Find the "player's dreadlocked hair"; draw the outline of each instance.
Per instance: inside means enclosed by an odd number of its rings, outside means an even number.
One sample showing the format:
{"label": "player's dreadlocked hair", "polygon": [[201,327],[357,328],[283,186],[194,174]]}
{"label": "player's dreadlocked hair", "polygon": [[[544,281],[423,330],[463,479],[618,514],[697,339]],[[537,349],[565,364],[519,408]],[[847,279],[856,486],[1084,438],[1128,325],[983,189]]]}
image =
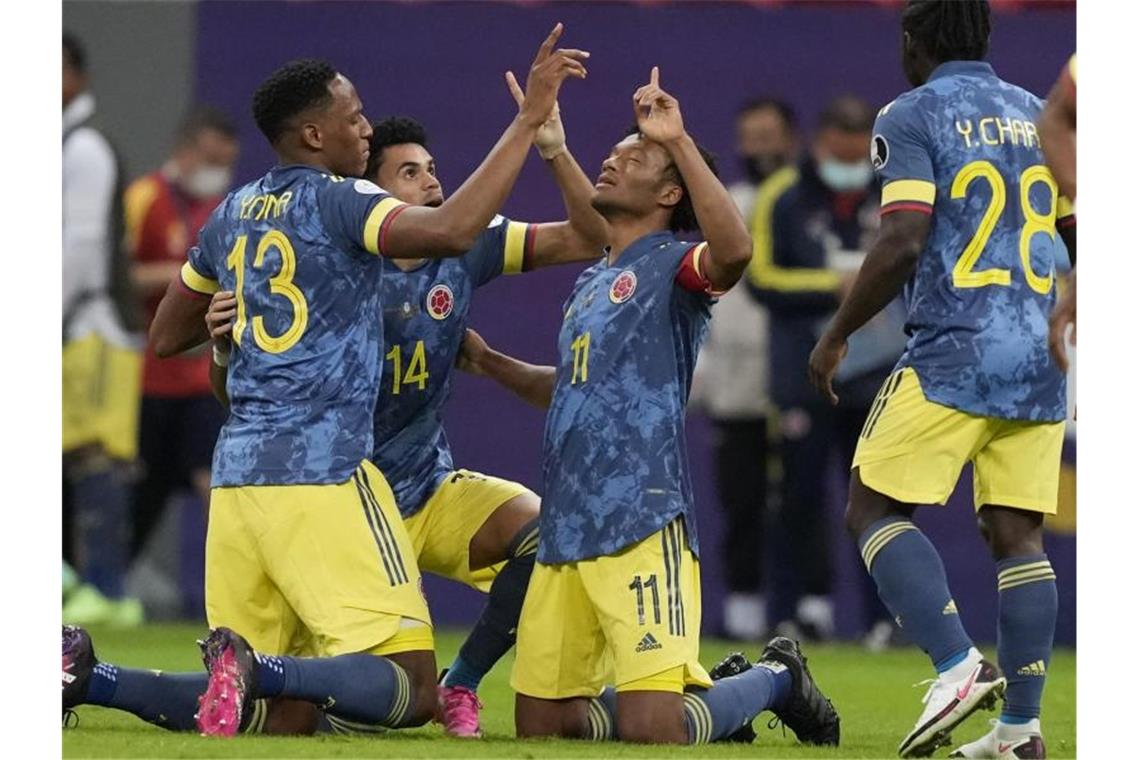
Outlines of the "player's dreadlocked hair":
{"label": "player's dreadlocked hair", "polygon": [[987,55],[991,25],[989,0],[908,0],[902,18],[903,29],[919,41],[927,52],[939,63],[954,60],[981,60]]}
{"label": "player's dreadlocked hair", "polygon": [[[666,175],[669,180],[679,185],[683,194],[681,200],[674,206],[669,225],[670,229],[673,233],[699,230],[699,225],[687,186],[678,168],[673,162],[666,167]],[[714,175],[719,177],[716,159],[715,155],[697,143],[697,148],[701,156]],[[635,125],[626,133],[627,137],[631,135],[640,135],[640,129]]]}
{"label": "player's dreadlocked hair", "polygon": [[426,148],[428,141],[426,131],[422,124],[410,117],[388,117],[378,122],[372,123],[373,133],[370,143],[370,153],[364,177],[373,178],[382,162],[384,149],[392,145],[409,144],[416,144]]}
{"label": "player's dreadlocked hair", "polygon": [[328,85],[337,77],[337,70],[327,61],[312,59],[298,59],[285,64],[272,73],[255,91],[252,103],[253,115],[258,126],[271,144],[275,143],[286,130],[289,121],[295,116],[308,108],[326,105],[332,98]]}

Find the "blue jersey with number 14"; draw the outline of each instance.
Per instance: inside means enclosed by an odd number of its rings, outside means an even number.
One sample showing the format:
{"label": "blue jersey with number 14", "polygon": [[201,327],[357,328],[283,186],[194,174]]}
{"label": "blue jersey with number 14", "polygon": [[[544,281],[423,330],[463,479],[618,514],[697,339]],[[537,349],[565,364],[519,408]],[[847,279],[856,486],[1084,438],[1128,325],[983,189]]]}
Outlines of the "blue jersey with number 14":
{"label": "blue jersey with number 14", "polygon": [[208,219],[181,275],[185,286],[204,295],[223,289],[237,292],[238,308],[232,335],[235,346],[227,377],[231,411],[216,443],[212,477],[213,486],[328,484],[346,482],[356,467],[372,453],[372,418],[380,376],[380,268],[379,253],[388,224],[406,207],[371,182],[334,177],[307,166],[280,167],[230,194]]}
{"label": "blue jersey with number 14", "polygon": [[872,160],[883,184],[883,213],[910,209],[933,214],[928,240],[906,291],[908,344],[898,366],[915,368],[927,399],[971,414],[1008,419],[1055,421],[1065,419],[1065,379],[1047,351],[1047,324],[1056,296],[1055,261],[1064,248],[1056,229],[1072,213],[1044,162],[1035,122],[1043,105],[1038,97],[998,78],[987,62],[956,60],[939,66],[924,85],[904,94],[881,110],[872,133]]}

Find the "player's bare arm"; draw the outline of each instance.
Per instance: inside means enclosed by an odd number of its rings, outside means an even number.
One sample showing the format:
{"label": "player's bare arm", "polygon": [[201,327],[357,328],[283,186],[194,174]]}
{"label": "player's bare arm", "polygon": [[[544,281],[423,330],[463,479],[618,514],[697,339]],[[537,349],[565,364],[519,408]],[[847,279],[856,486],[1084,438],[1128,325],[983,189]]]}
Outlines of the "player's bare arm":
{"label": "player's bare arm", "polygon": [[567,77],[586,78],[586,69],[582,62],[589,56],[588,52],[575,49],[554,49],[555,45],[562,33],[563,27],[559,22],[541,45],[529,72],[524,100],[516,117],[477,169],[450,198],[438,207],[407,207],[394,219],[386,235],[384,255],[395,258],[458,256],[470,249],[475,241],[504,203],[525,161],[528,150],[539,128],[544,124],[555,105],[560,87]]}
{"label": "player's bare arm", "polygon": [[532,365],[492,349],[476,331],[467,328],[456,363],[458,368],[471,374],[489,377],[528,403],[541,409],[547,409],[550,405],[555,383],[556,368],[552,366]]}
{"label": "player's bare arm", "polygon": [[1042,150],[1052,173],[1062,194],[1071,199],[1076,199],[1076,123],[1077,117],[1075,84],[1068,64],[1050,92],[1037,124]]}
{"label": "player's bare arm", "polygon": [[878,236],[863,264],[850,291],[814,348],[809,360],[809,376],[816,389],[834,404],[839,400],[832,387],[832,381],[847,350],[847,338],[872,318],[898,295],[915,270],[930,230],[930,214],[918,211],[897,211],[884,216]]}
{"label": "player's bare arm", "polygon": [[[552,172],[560,190],[567,213],[567,221],[537,225],[534,247],[529,264],[531,269],[571,262],[595,259],[600,255],[600,249],[609,243],[610,231],[608,222],[590,205],[594,190],[592,183],[575,159],[568,148],[558,102],[537,132],[534,143],[540,155]],[[505,74],[508,88],[521,110],[525,96],[512,71]]]}
{"label": "player's bare arm", "polygon": [[659,86],[659,70],[656,66],[651,70],[650,81],[635,92],[633,98],[638,127],[646,138],[659,143],[665,147],[688,188],[699,225],[708,245],[702,264],[705,276],[715,291],[725,291],[734,286],[747,267],[752,255],[752,239],[728,192],[702,158],[695,142],[685,130],[678,100]]}
{"label": "player's bare arm", "polygon": [[237,302],[235,293],[231,291],[219,291],[211,299],[204,321],[213,345],[214,359],[210,367],[210,378],[211,390],[220,403],[228,409],[229,405],[227,386],[227,368],[232,349],[231,335],[237,311]]}
{"label": "player's bare arm", "polygon": [[158,357],[165,358],[181,353],[204,343],[209,337],[205,327],[204,318],[210,302],[204,295],[191,292],[177,278],[169,282],[164,296],[158,307],[149,331],[150,340]]}

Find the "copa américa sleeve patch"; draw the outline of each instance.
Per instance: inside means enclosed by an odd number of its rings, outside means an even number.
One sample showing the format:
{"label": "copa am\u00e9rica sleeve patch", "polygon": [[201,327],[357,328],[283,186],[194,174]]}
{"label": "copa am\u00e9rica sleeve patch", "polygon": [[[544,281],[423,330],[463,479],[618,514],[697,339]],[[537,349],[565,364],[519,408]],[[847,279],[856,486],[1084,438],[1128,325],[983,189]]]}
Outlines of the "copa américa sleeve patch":
{"label": "copa am\u00e9rica sleeve patch", "polygon": [[381,194],[385,192],[384,190],[374,183],[365,179],[357,179],[353,185],[354,188],[358,193],[366,195],[372,195]]}
{"label": "copa am\u00e9rica sleeve patch", "polygon": [[877,171],[885,167],[889,159],[890,153],[888,141],[882,134],[875,134],[872,139],[870,147],[870,156],[873,168]]}

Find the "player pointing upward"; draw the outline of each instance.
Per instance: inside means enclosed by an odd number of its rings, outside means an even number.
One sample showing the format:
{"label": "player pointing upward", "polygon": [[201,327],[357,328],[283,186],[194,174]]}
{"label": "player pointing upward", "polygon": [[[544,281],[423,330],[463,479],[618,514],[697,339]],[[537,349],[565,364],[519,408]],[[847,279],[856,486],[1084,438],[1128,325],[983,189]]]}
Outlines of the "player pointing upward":
{"label": "player pointing upward", "polygon": [[[556,367],[532,367],[491,351],[474,336],[465,346],[465,360],[473,370],[490,375],[533,403],[549,408],[544,439],[544,491],[538,559],[522,612],[512,685],[517,692],[516,727],[520,736],[614,737],[637,742],[704,743],[733,735],[764,709],[774,709],[805,742],[838,743],[838,718],[814,685],[794,641],[774,639],[755,668],[713,683],[699,662],[700,594],[696,532],[684,437],[684,411],[697,352],[705,335],[713,297],[736,283],[751,257],[751,239],[730,197],[714,175],[709,159],[685,131],[678,101],[660,88],[657,69],[633,97],[639,131],[618,143],[604,162],[592,203],[612,227],[608,255],[580,276],[565,306]],[[696,244],[679,241],[674,233],[699,225],[708,241]],[[604,690],[606,652],[612,656],[617,691]]]}
{"label": "player pointing upward", "polygon": [[[938,673],[918,722],[898,747],[902,756],[924,756],[948,741],[951,728],[1005,692],[1005,706],[995,731],[957,751],[967,757],[1044,757],[1038,716],[1057,612],[1055,577],[1042,545],[1042,517],[1056,511],[1065,404],[1065,378],[1047,355],[1047,321],[1055,298],[1054,259],[1062,235],[1072,254],[1076,243],[1065,202],[1044,162],[1035,122],[1043,104],[1035,95],[1001,80],[985,61],[990,31],[989,5],[983,0],[909,0],[903,15],[903,69],[915,88],[881,109],[873,134],[872,159],[883,182],[881,231],[851,291],[812,353],[809,372],[820,391],[834,400],[831,381],[846,350],[846,338],[906,288],[909,345],[869,413],[854,459],[846,521],[882,597],[911,640],[927,652]],[[938,553],[911,519],[916,505],[945,504],[966,461],[973,462],[975,506],[996,564],[999,595],[998,668],[981,657],[963,628]]]}

